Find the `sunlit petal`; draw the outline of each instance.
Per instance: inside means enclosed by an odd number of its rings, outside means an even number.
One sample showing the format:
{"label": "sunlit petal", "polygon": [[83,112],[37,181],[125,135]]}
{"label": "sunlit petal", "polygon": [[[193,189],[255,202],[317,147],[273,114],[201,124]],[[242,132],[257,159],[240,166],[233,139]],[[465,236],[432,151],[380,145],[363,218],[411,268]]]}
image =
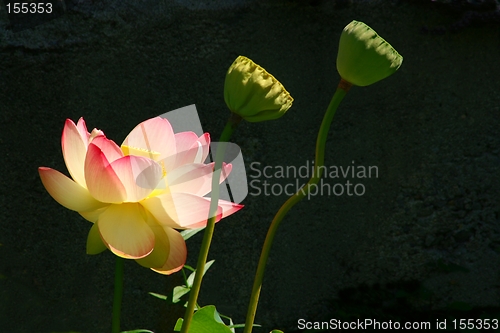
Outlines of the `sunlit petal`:
{"label": "sunlit petal", "polygon": [[[181,132],[175,134],[176,152],[176,159],[174,169],[185,164],[193,163],[199,150],[197,141],[199,137],[193,132]],[[196,143],[195,147],[192,146]]]}
{"label": "sunlit petal", "polygon": [[89,143],[90,133],[89,133],[84,120],[83,117],[80,117],[76,125],[78,131],[86,147]]}
{"label": "sunlit petal", "polygon": [[209,133],[204,134],[198,138],[197,143],[201,148],[195,158],[193,162],[194,163],[202,163],[206,161],[209,152],[210,144],[210,137]]}
{"label": "sunlit petal", "polygon": [[68,170],[73,180],[83,187],[86,187],[84,172],[84,164],[88,143],[88,135],[83,119],[79,119],[78,128],[71,119],[67,119],[63,131],[61,139],[62,149],[64,160]]}
{"label": "sunlit petal", "polygon": [[125,188],[126,190],[127,196],[124,201],[131,202],[136,202],[142,200],[154,190],[162,178],[162,169],[160,165],[151,159],[137,156],[128,155],[112,162],[111,166]]}
{"label": "sunlit petal", "polygon": [[142,207],[135,203],[126,203],[118,205],[112,205],[100,215],[97,223],[102,239],[112,252],[119,256],[124,258],[137,259],[145,257],[152,252],[155,244],[155,235],[144,219],[145,213],[141,212]]}
{"label": "sunlit petal", "polygon": [[[194,225],[205,225],[209,214],[210,199],[186,193],[172,193],[170,194],[164,194],[144,200],[141,203],[148,211],[152,213],[155,218],[163,225],[178,229],[182,229],[193,228]],[[222,217],[223,211],[219,206],[216,213],[216,223]]]}
{"label": "sunlit petal", "polygon": [[71,210],[78,211],[88,211],[97,209],[105,206],[106,204],[97,200],[90,195],[89,191],[58,171],[47,167],[39,167],[39,174],[44,186],[50,195],[61,205]]}
{"label": "sunlit petal", "polygon": [[89,191],[93,197],[100,201],[110,203],[120,203],[126,200],[127,196],[126,190],[102,151],[95,145],[91,143],[88,148],[87,155],[85,162],[85,177],[87,186]]}
{"label": "sunlit petal", "polygon": [[181,132],[175,134],[176,144],[176,157],[174,169],[186,164],[197,163],[203,163],[207,158],[209,152],[210,142],[210,137],[208,133],[206,133],[199,137],[193,132]]}
{"label": "sunlit petal", "polygon": [[97,146],[102,152],[106,158],[106,160],[110,163],[111,163],[116,160],[121,158],[124,156],[122,151],[118,145],[113,141],[108,139],[105,136],[101,135],[96,137],[91,141],[91,144]]}
{"label": "sunlit petal", "polygon": [[[158,160],[165,160],[169,163],[173,163],[176,152],[175,138],[173,130],[168,120],[160,117],[156,117],[145,121],[136,126],[130,133],[124,141],[122,145],[160,153]],[[167,169],[170,169],[170,164],[166,165]]]}
{"label": "sunlit petal", "polygon": [[[205,195],[211,191],[212,182],[212,178],[214,163],[206,164],[193,164],[195,163],[185,165],[170,172],[167,176],[168,182],[171,192],[176,193],[189,193],[201,196]],[[230,173],[233,165],[224,163],[220,177],[219,184],[223,182]]]}
{"label": "sunlit petal", "polygon": [[222,207],[222,218],[224,218],[238,211],[244,207],[244,205],[238,204],[231,202],[223,200],[219,200],[218,203],[218,205],[221,209]]}

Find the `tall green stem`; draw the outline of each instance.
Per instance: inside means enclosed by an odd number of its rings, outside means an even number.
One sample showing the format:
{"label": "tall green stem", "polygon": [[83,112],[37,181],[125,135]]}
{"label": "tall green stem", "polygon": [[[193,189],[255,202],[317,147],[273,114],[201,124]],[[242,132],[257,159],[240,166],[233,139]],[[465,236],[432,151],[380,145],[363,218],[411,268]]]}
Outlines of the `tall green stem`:
{"label": "tall green stem", "polygon": [[242,118],[236,114],[232,113],[219,139],[219,143],[217,146],[212,183],[211,199],[209,212],[209,216],[203,239],[197,264],[195,278],[191,289],[188,303],[181,331],[181,333],[187,333],[193,316],[199,293],[210,246],[214,230],[219,196],[219,183],[223,160],[226,147],[226,143],[230,138],[236,127]]}
{"label": "tall green stem", "polygon": [[112,324],[112,333],[120,333],[120,319],[121,307],[123,291],[123,279],[124,263],[124,259],[120,257],[116,256],[115,273],[114,294]]}
{"label": "tall green stem", "polygon": [[329,105],[323,120],[318,134],[315,155],[315,164],[314,173],[304,188],[299,189],[296,194],[290,197],[282,206],[276,214],[269,228],[263,247],[255,276],[252,292],[249,304],[244,331],[243,333],[251,333],[253,326],[258,302],[261,290],[265,268],[274,237],[279,226],[286,213],[299,201],[309,194],[310,189],[318,183],[322,175],[324,160],[324,151],[329,129],[335,113],[340,103],[352,85],[348,82],[342,79]]}

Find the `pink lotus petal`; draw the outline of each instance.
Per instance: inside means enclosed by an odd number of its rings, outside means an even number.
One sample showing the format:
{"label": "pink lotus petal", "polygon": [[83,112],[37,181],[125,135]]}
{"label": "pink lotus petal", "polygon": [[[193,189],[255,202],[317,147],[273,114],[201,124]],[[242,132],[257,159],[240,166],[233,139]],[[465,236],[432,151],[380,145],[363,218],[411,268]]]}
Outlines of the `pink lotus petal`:
{"label": "pink lotus petal", "polygon": [[[226,217],[236,212],[245,206],[238,204],[237,204],[223,200],[219,200],[218,203],[218,210],[223,213],[217,218],[216,222],[217,222],[221,219]],[[203,221],[198,223],[190,225],[189,228],[192,229],[206,227],[207,221]],[[209,202],[211,201],[207,198],[203,198],[205,199]]]}
{"label": "pink lotus petal", "polygon": [[78,121],[76,126],[81,137],[86,146],[88,146],[89,142],[90,134],[87,129],[86,124],[82,116]]}
{"label": "pink lotus petal", "polygon": [[143,218],[144,214],[143,209],[139,204],[133,203],[125,203],[118,205],[111,205],[100,215],[97,224],[103,241],[113,253],[124,258],[137,259],[145,257],[153,251],[155,243],[155,235]]}
{"label": "pink lotus petal", "polygon": [[88,189],[91,195],[99,201],[110,203],[120,203],[126,200],[127,196],[126,188],[124,186],[109,163],[101,149],[92,143],[88,146],[87,156],[85,160],[85,178]]}
{"label": "pink lotus petal", "polygon": [[[191,193],[199,196],[203,196],[210,192],[212,188],[212,178],[214,163],[208,164],[187,164],[170,172],[167,176],[168,182],[171,192],[180,193]],[[224,163],[220,177],[219,184],[223,182],[230,173],[233,165]]]}
{"label": "pink lotus petal", "polygon": [[165,168],[169,170],[174,162],[176,153],[175,137],[171,126],[167,119],[156,117],[155,118],[149,119],[139,124],[132,130],[124,141],[122,145],[142,149],[148,151],[152,151],[160,154],[156,161],[166,160]]}
{"label": "pink lotus petal", "polygon": [[78,122],[78,126],[71,120],[67,118],[63,131],[61,140],[63,156],[68,170],[72,178],[80,185],[86,189],[86,186],[84,172],[84,164],[88,143],[88,134],[83,118]]}
{"label": "pink lotus petal", "polygon": [[[206,198],[186,193],[169,193],[145,199],[141,203],[158,221],[162,225],[178,229],[188,229],[195,228],[194,225],[206,225],[206,223],[209,212],[210,201]],[[219,221],[223,213],[222,207],[218,207],[216,214],[217,218],[216,221]]]}
{"label": "pink lotus petal", "polygon": [[109,163],[111,163],[116,160],[121,158],[124,156],[122,150],[114,141],[107,139],[104,135],[100,135],[92,139],[91,144],[97,146],[102,152],[106,158]]}
{"label": "pink lotus petal", "polygon": [[[197,144],[198,136],[193,132],[181,132],[175,134],[176,152],[176,159],[174,169],[185,164],[193,163],[198,153],[198,142]],[[193,147],[194,143],[197,146]]]}
{"label": "pink lotus petal", "polygon": [[170,249],[167,261],[160,267],[151,269],[161,274],[169,275],[174,273],[180,270],[184,265],[186,261],[187,255],[187,251],[185,242],[181,234],[175,230],[167,227],[164,228],[165,233],[168,238],[170,246]]}
{"label": "pink lotus petal", "polygon": [[127,197],[124,201],[131,202],[137,202],[143,199],[151,193],[155,189],[162,177],[162,169],[160,165],[154,161],[150,159],[142,157],[129,155],[121,158],[111,163],[113,169],[123,185],[126,189]]}
{"label": "pink lotus petal", "polygon": [[193,132],[183,132],[175,134],[176,144],[176,150],[177,154],[175,162],[173,169],[180,167],[185,164],[198,163],[203,163],[207,158],[209,152],[210,144],[210,137],[208,133],[206,133],[199,137]]}
{"label": "pink lotus petal", "polygon": [[86,251],[87,254],[92,255],[98,254],[108,249],[107,248],[106,246],[103,242],[101,238],[97,224],[93,224],[90,230],[87,238]]}
{"label": "pink lotus petal", "polygon": [[218,206],[221,208],[222,208],[223,213],[222,214],[222,218],[224,218],[238,211],[244,207],[244,205],[238,204],[231,202],[223,200],[219,200],[218,202]]}
{"label": "pink lotus petal", "polygon": [[204,134],[198,138],[197,143],[193,144],[194,145],[198,144],[199,147],[201,147],[201,150],[192,163],[203,163],[206,161],[209,151],[210,146],[210,142],[211,142],[209,133]]}
{"label": "pink lotus petal", "polygon": [[89,191],[78,184],[58,171],[47,167],[39,167],[39,174],[44,186],[50,195],[61,205],[71,210],[78,211],[86,211],[95,210],[108,205],[97,200],[90,195]]}

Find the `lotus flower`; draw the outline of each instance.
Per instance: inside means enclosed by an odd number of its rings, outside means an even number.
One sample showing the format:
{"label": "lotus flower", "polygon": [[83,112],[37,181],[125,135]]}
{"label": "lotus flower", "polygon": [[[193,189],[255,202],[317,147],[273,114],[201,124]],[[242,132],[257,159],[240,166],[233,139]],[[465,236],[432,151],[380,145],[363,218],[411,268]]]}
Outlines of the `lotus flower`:
{"label": "lotus flower", "polygon": [[[106,137],[102,131],[94,129],[90,134],[82,117],[76,125],[72,120],[66,120],[62,136],[62,149],[65,162],[72,179],[51,168],[39,167],[39,173],[43,184],[51,196],[64,207],[76,211],[87,220],[94,223],[88,235],[87,244],[87,254],[96,254],[108,249],[118,256],[135,260],[141,265],[163,274],[170,274],[181,269],[186,261],[187,252],[184,239],[177,230],[205,227],[209,212],[210,198],[204,197],[211,189],[211,179],[213,172],[213,163],[205,164],[210,144],[210,138],[208,132],[199,137],[193,132],[174,133],[167,119],[156,117],[143,122],[133,129],[120,147]],[[216,221],[230,215],[244,206],[219,199]],[[231,164],[223,164],[220,182],[231,172]]]}

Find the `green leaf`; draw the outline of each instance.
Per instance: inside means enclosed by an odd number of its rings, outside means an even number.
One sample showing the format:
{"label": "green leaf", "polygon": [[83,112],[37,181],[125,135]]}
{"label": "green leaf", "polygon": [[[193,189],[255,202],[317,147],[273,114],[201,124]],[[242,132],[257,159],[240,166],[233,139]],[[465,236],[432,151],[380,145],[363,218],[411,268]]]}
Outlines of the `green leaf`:
{"label": "green leaf", "polygon": [[285,333],[283,331],[279,330],[274,330],[269,333]]}
{"label": "green leaf", "polygon": [[211,305],[202,308],[194,314],[192,321],[190,326],[189,333],[232,333],[231,329],[227,327],[224,323],[216,310],[215,306]]}
{"label": "green leaf", "polygon": [[185,268],[193,272],[196,270],[192,267],[186,264],[185,263],[184,268]]}
{"label": "green leaf", "polygon": [[164,295],[151,292],[148,293],[153,296],[163,300],[167,300],[168,297]]}
{"label": "green leaf", "polygon": [[[196,272],[196,271],[192,273],[191,273],[187,280],[187,287],[191,288],[195,278]],[[214,262],[216,260],[211,260],[205,264],[203,276],[204,276],[207,271],[211,266]]]}
{"label": "green leaf", "polygon": [[184,230],[180,232],[185,241],[186,240],[190,238],[199,232],[205,229],[205,227],[201,227],[203,228],[192,229]]}
{"label": "green leaf", "polygon": [[174,331],[178,332],[181,331],[183,322],[183,318],[179,318],[176,323],[174,327]]}
{"label": "green leaf", "polygon": [[179,302],[181,297],[188,293],[192,289],[185,286],[175,286],[173,292],[172,303],[177,303]]}

